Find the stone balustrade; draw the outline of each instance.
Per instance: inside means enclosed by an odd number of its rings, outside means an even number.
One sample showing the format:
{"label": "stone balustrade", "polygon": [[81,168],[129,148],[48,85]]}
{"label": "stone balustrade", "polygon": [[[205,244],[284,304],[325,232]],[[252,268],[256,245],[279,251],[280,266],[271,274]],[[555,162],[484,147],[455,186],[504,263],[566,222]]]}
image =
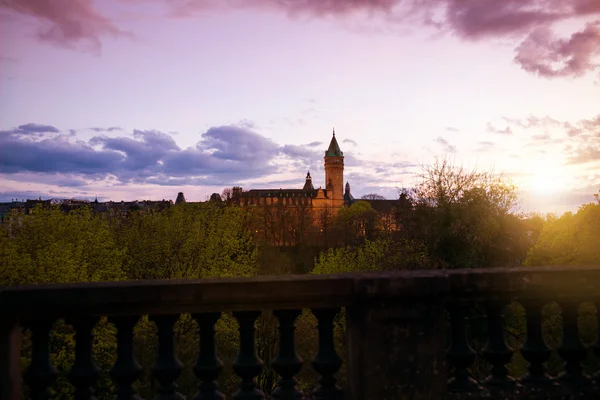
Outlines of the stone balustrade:
{"label": "stone balustrade", "polygon": [[[175,384],[184,368],[192,368],[199,384],[195,399],[223,399],[217,383],[223,367],[215,342],[215,324],[224,312],[231,313],[239,324],[239,351],[232,368],[239,379],[239,390],[232,395],[234,399],[261,399],[265,397],[255,382],[264,364],[256,352],[255,322],[263,311],[272,311],[279,324],[279,352],[270,364],[280,378],[270,397],[277,399],[414,399],[473,398],[600,399],[600,371],[585,374],[582,365],[587,357],[597,360],[600,356],[600,334],[593,343],[582,343],[578,317],[581,303],[591,303],[600,308],[600,266],[434,271],[412,271],[388,273],[266,277],[170,281],[139,281],[10,287],[0,288],[0,379],[2,400],[21,400],[25,384],[32,399],[51,399],[50,389],[59,373],[50,361],[49,334],[55,322],[62,319],[75,330],[75,360],[68,374],[77,399],[94,399],[94,386],[100,372],[93,358],[92,330],[100,318],[105,317],[116,327],[117,349],[116,361],[110,370],[110,378],[114,381],[116,399],[140,399],[134,388],[142,368],[136,359],[133,344],[133,330],[140,317],[146,315],[156,325],[158,346],[155,364],[152,369],[157,385],[156,399],[183,399]],[[304,366],[295,349],[295,321],[303,310],[311,310],[317,320],[318,350],[310,365],[320,378],[318,386],[311,391],[299,390],[295,377]],[[182,314],[191,314],[198,324],[199,354],[194,366],[184,365],[178,360],[174,326]],[[524,311],[526,337],[520,349],[510,348],[505,339],[505,312],[517,303]],[[559,306],[562,317],[562,342],[555,348],[550,348],[544,339],[542,309],[549,303]],[[334,319],[342,311],[346,326],[345,361],[336,354],[334,342]],[[31,362],[23,373],[21,363],[21,339],[25,330],[30,330],[32,345]],[[516,350],[528,362],[528,372],[523,376],[510,376],[508,367]],[[563,372],[553,377],[544,368],[551,356],[559,357],[564,364]],[[481,347],[467,334],[472,324],[480,324]],[[344,361],[348,381],[343,389],[337,385],[336,377]],[[486,369],[487,377],[477,377],[473,372],[475,364]]]}

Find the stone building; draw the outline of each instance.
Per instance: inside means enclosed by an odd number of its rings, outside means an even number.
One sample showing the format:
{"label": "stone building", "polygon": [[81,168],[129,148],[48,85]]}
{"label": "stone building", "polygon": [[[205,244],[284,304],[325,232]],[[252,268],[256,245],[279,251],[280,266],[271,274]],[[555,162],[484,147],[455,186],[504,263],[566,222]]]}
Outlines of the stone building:
{"label": "stone building", "polygon": [[310,171],[307,174],[303,188],[254,189],[245,191],[239,186],[232,189],[230,202],[242,206],[278,205],[295,207],[306,206],[315,211],[331,210],[335,214],[339,209],[352,203],[354,199],[350,192],[350,186],[348,182],[344,183],[344,156],[336,139],[334,130],[329,146],[324,155],[325,185],[315,188]]}

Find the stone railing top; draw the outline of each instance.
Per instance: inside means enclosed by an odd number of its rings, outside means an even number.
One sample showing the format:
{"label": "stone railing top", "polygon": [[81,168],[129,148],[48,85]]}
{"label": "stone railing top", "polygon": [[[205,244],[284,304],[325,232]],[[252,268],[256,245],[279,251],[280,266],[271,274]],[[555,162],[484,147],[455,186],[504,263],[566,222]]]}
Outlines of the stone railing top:
{"label": "stone railing top", "polygon": [[450,300],[471,299],[489,299],[508,295],[516,299],[533,297],[551,300],[569,299],[591,301],[600,299],[600,266],[554,266],[542,267],[454,270],[429,270],[370,273],[351,273],[332,275],[285,275],[238,278],[190,280],[153,280],[43,285],[28,285],[0,288],[0,309],[5,317],[10,316],[21,319],[38,318],[43,315],[56,318],[81,315],[159,314],[217,311],[231,311],[275,309],[343,307],[362,301],[382,299],[428,299],[444,297]]}

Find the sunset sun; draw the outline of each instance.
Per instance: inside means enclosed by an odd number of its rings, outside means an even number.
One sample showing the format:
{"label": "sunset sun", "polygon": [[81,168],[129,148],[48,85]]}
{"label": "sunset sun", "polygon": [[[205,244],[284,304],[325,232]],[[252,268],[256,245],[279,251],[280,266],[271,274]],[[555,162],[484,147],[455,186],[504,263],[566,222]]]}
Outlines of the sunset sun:
{"label": "sunset sun", "polygon": [[565,173],[558,168],[545,166],[537,169],[532,173],[528,183],[528,188],[534,196],[553,196],[566,189],[569,182],[569,180]]}

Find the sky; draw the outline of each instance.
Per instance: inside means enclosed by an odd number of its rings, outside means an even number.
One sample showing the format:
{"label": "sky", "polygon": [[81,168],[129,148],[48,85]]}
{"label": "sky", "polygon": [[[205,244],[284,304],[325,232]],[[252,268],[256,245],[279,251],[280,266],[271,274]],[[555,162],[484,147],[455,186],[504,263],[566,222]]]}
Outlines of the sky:
{"label": "sky", "polygon": [[566,212],[591,201],[600,188],[600,0],[108,0],[0,0],[0,201],[28,198],[78,198],[121,201],[173,199],[181,190],[189,201],[204,201],[210,194],[235,185],[245,188],[301,188],[308,169],[316,187],[324,186],[323,157],[334,129],[345,158],[345,176],[356,198],[371,192],[397,199],[398,188],[414,187],[418,171],[438,158],[450,158],[455,165],[503,174],[520,188],[520,211]]}

